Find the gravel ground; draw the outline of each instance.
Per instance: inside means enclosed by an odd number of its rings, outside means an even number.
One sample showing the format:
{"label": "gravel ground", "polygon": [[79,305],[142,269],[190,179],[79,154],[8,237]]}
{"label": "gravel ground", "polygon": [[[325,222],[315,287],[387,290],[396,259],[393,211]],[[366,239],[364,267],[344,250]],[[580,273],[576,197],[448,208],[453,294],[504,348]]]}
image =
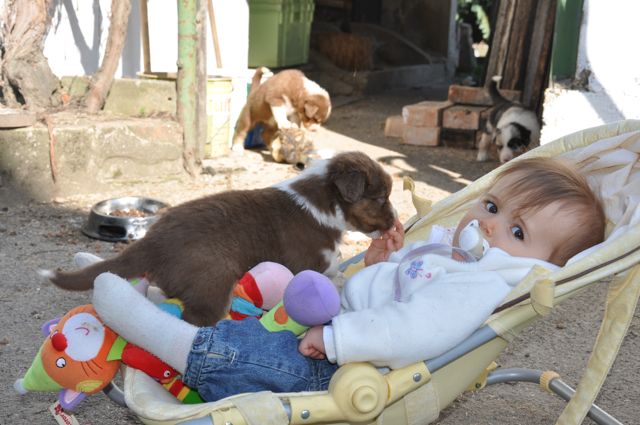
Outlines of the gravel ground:
{"label": "gravel ground", "polygon": [[[291,166],[273,163],[264,153],[251,151],[241,159],[223,158],[205,161],[212,174],[204,174],[197,180],[114,188],[110,191],[59,199],[50,203],[38,203],[0,183],[0,284],[4,289],[0,296],[0,384],[5,390],[0,401],[1,423],[17,425],[54,422],[47,410],[55,398],[53,394],[32,393],[22,397],[10,390],[14,380],[23,374],[41,343],[40,326],[46,321],[90,300],[91,292],[64,292],[38,280],[36,270],[40,268],[70,267],[73,254],[79,251],[89,251],[107,257],[117,254],[123,245],[91,240],[79,232],[91,206],[100,200],[127,195],[149,196],[174,204],[224,190],[267,186],[298,173]],[[397,140],[383,137],[384,120],[388,115],[399,114],[403,105],[430,98],[443,97],[443,92],[412,92],[373,96],[335,109],[326,130],[321,131],[315,139],[319,147],[341,150],[361,150],[378,159],[395,178],[392,199],[403,221],[414,215],[408,193],[401,191],[401,180],[406,174],[416,180],[418,192],[435,202],[458,190],[495,167],[496,163],[479,164],[474,161],[475,151],[461,148],[424,148],[402,145]],[[556,308],[554,312],[522,333],[496,361],[502,367],[524,367],[558,371],[567,383],[575,387],[588,358],[602,315],[607,282],[603,282]],[[553,423],[565,404],[556,396],[544,392],[531,383],[494,385],[476,393],[462,395],[441,414],[438,424],[508,424],[521,425]],[[640,322],[636,314],[615,364],[596,402],[624,423],[640,423],[640,389],[636,382],[640,373],[638,357]],[[102,394],[97,394],[82,403],[75,413],[80,424],[138,424],[138,420],[131,412],[112,403]],[[368,245],[356,235],[348,235],[342,253],[347,258]]]}

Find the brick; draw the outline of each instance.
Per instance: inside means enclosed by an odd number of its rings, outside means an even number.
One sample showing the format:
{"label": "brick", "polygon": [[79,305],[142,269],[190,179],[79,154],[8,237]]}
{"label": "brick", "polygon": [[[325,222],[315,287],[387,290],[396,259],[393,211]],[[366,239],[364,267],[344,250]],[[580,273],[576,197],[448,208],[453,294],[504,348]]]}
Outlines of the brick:
{"label": "brick", "polygon": [[402,110],[402,116],[405,124],[414,126],[435,127],[440,127],[442,120],[442,110],[452,105],[452,103],[448,101],[425,101],[415,104],[404,106]]}
{"label": "brick", "polygon": [[440,127],[421,127],[404,125],[403,142],[405,144],[425,146],[438,146],[440,143]]}
{"label": "brick", "polygon": [[489,108],[482,106],[456,105],[444,110],[443,115],[443,121],[442,126],[446,128],[454,129],[475,130],[479,129]]}
{"label": "brick", "polygon": [[384,131],[384,135],[388,137],[397,137],[399,138],[403,136],[403,132],[404,124],[403,119],[401,115],[397,115],[395,116],[390,116],[386,119]]}
{"label": "brick", "polygon": [[[474,105],[489,106],[492,104],[488,91],[483,87],[473,87],[457,85],[450,85],[448,92],[448,100],[453,103]],[[521,97],[521,91],[515,90],[500,90],[500,93],[507,99],[511,101],[520,101]]]}
{"label": "brick", "polygon": [[475,139],[476,133],[479,133],[479,131],[468,130],[448,129],[443,129],[441,133],[441,142],[443,146],[447,147],[463,149],[475,149]]}

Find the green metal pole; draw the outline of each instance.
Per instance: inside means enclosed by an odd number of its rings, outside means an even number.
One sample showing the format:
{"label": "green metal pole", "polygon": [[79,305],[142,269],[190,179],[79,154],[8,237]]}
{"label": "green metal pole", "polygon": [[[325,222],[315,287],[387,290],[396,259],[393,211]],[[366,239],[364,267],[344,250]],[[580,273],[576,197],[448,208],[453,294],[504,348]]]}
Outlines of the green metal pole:
{"label": "green metal pole", "polygon": [[582,20],[583,0],[558,0],[551,62],[551,79],[556,80],[575,77],[580,30]]}
{"label": "green metal pole", "polygon": [[200,161],[198,145],[197,120],[197,64],[196,60],[197,50],[197,35],[196,20],[198,0],[178,0],[178,53],[177,94],[178,100],[177,109],[178,121],[183,125],[183,155],[184,167],[190,175],[195,176],[197,165]]}

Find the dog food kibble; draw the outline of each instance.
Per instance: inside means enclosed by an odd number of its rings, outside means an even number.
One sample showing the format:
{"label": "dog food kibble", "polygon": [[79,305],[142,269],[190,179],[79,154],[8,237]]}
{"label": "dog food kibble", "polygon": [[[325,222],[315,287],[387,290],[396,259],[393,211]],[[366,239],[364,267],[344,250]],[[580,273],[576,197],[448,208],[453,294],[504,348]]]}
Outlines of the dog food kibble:
{"label": "dog food kibble", "polygon": [[109,213],[110,216],[121,217],[146,217],[147,213],[141,210],[133,208],[129,209],[120,209],[114,210]]}

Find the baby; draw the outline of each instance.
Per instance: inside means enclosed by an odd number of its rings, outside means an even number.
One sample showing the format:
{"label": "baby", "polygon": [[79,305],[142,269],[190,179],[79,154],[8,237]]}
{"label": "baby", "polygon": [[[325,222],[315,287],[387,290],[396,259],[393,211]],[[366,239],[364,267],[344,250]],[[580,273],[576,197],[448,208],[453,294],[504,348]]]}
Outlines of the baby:
{"label": "baby", "polygon": [[[338,365],[356,361],[368,361],[378,367],[399,368],[418,361],[436,357],[464,340],[483,323],[517,283],[536,265],[555,270],[577,253],[603,240],[605,221],[602,206],[585,181],[573,168],[555,160],[546,158],[516,161],[508,165],[497,177],[486,194],[471,207],[455,229],[434,228],[428,242],[418,242],[403,248],[404,232],[401,223],[371,244],[365,256],[366,267],[350,278],[343,289],[341,311],[329,325],[312,327],[300,341],[290,332],[268,332],[254,319],[239,321],[220,321],[214,327],[199,328],[169,316],[133,290],[125,280],[108,273],[98,276],[95,282],[93,305],[105,323],[126,339],[150,351],[183,374],[183,380],[209,402],[239,393],[259,391],[288,392],[325,390]],[[427,244],[444,242],[459,247],[460,232],[475,219],[488,248],[477,262],[464,262],[428,251]]]}
{"label": "baby", "polygon": [[[601,204],[582,176],[567,164],[548,158],[536,158],[514,162],[499,174],[489,189],[466,213],[454,230],[434,226],[428,241],[415,243],[403,248],[404,231],[399,222],[381,238],[373,241],[365,255],[365,268],[351,278],[342,294],[342,314],[333,320],[332,326],[311,329],[300,344],[300,352],[318,359],[325,353],[330,360],[341,364],[351,361],[371,361],[375,364],[396,367],[437,356],[463,340],[482,324],[495,308],[536,263],[550,269],[564,265],[573,255],[602,241],[604,236],[605,218]],[[461,231],[475,220],[490,248],[477,263],[460,263],[445,257],[426,254],[413,257],[410,252],[418,252],[430,243],[447,243],[458,247]],[[377,354],[366,341],[372,339],[379,342]],[[374,309],[370,317],[366,317],[367,307]],[[385,361],[380,363],[377,356],[384,356]]]}

